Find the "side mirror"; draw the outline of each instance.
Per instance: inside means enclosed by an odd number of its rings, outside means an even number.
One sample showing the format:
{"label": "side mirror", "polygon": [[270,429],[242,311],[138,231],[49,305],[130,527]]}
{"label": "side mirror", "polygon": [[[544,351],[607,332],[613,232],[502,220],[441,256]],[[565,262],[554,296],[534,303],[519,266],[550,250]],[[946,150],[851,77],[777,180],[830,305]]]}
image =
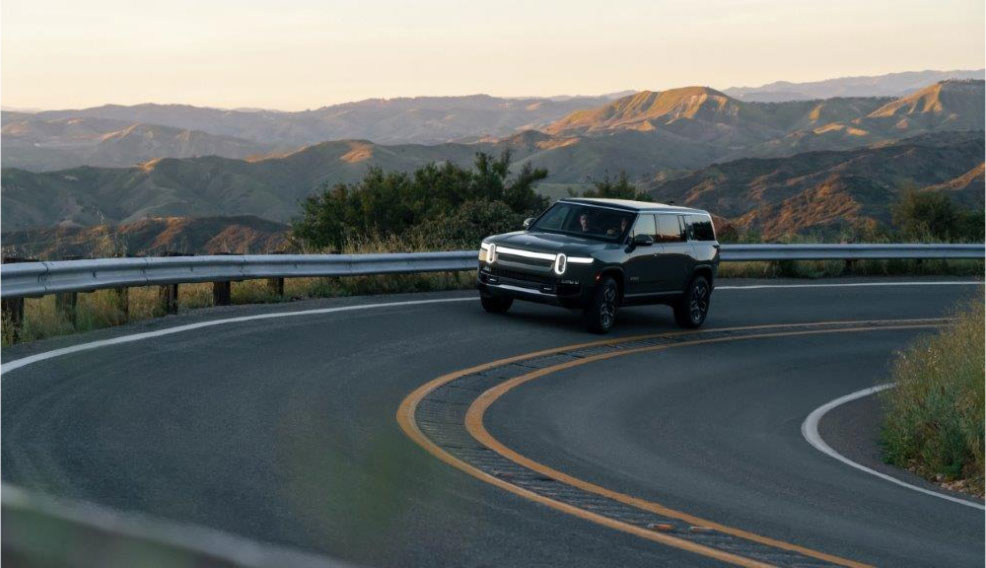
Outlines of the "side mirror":
{"label": "side mirror", "polygon": [[634,236],[632,243],[635,246],[650,246],[654,244],[654,239],[651,235],[643,234],[639,234]]}
{"label": "side mirror", "polygon": [[530,226],[535,220],[535,218],[531,217],[530,218],[526,218],[523,222],[523,228],[527,230]]}

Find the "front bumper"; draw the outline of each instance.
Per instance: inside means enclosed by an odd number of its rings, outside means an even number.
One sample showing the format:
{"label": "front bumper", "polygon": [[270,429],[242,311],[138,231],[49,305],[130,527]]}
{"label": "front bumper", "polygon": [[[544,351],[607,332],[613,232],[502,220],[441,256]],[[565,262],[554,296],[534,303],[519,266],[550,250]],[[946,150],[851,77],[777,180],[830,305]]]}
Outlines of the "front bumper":
{"label": "front bumper", "polygon": [[550,277],[493,267],[480,263],[477,273],[477,288],[485,294],[574,308],[583,307],[591,296],[591,288],[585,285],[581,280],[568,277]]}

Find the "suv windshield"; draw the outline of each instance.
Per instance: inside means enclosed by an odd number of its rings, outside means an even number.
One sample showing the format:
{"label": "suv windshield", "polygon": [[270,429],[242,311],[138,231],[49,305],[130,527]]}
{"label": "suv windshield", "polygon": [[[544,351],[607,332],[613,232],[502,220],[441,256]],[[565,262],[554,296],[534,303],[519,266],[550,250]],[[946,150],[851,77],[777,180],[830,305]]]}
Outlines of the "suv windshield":
{"label": "suv windshield", "polygon": [[628,229],[632,224],[635,214],[632,212],[573,203],[557,202],[550,208],[533,224],[529,227],[529,231],[535,231],[568,234],[610,241],[616,241],[625,235]]}

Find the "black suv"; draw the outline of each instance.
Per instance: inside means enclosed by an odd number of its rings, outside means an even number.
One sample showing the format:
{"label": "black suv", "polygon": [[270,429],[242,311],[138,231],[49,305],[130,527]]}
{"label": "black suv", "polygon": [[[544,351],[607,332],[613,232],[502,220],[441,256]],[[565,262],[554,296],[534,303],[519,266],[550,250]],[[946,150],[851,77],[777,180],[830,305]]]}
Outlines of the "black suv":
{"label": "black suv", "polygon": [[514,299],[533,301],[583,309],[587,329],[604,334],[612,327],[618,306],[650,304],[667,304],[673,306],[676,322],[683,327],[696,328],[705,321],[719,261],[719,248],[710,214],[704,211],[655,203],[612,199],[568,198],[556,202],[539,216],[525,221],[525,230],[488,237],[481,244],[477,285],[484,310],[501,314],[509,309]]}

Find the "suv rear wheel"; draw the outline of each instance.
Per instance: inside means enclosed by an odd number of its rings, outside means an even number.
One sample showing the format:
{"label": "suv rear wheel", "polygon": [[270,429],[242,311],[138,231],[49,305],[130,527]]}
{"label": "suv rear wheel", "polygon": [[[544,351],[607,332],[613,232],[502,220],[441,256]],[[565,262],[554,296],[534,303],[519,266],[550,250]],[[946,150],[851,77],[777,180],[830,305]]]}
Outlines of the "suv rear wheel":
{"label": "suv rear wheel", "polygon": [[508,311],[512,305],[513,301],[513,298],[509,297],[481,294],[481,304],[485,311],[491,313],[504,313]]}
{"label": "suv rear wheel", "polygon": [[619,301],[619,291],[617,283],[612,277],[606,276],[600,282],[591,301],[584,311],[584,318],[587,329],[593,333],[604,334],[613,326]]}
{"label": "suv rear wheel", "polygon": [[701,326],[707,315],[709,307],[711,292],[711,287],[707,279],[703,276],[695,276],[684,295],[674,304],[674,313],[677,324],[685,328],[697,328]]}

